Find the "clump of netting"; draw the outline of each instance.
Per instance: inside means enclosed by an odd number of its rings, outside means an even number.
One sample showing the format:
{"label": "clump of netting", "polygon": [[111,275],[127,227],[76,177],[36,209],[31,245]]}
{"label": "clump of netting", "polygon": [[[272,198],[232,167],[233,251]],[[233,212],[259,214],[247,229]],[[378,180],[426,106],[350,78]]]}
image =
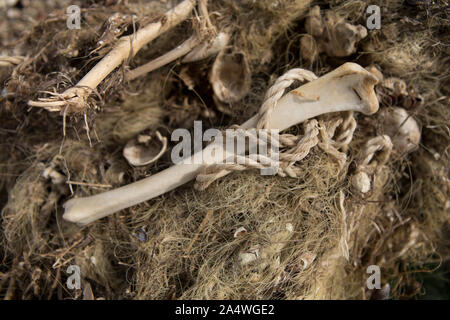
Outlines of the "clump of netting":
{"label": "clump of netting", "polygon": [[[0,99],[2,120],[0,166],[0,202],[2,206],[0,242],[0,294],[1,298],[82,299],[332,299],[373,298],[373,292],[367,288],[367,268],[372,265],[380,266],[383,287],[390,285],[390,298],[412,298],[422,291],[415,274],[434,271],[449,255],[448,118],[448,60],[445,45],[449,33],[438,5],[426,8],[435,14],[427,17],[422,7],[393,2],[373,1],[398,15],[383,14],[383,28],[369,31],[357,46],[357,52],[347,57],[329,57],[324,51],[312,62],[303,60],[300,50],[309,8],[317,4],[323,11],[330,10],[350,23],[365,25],[365,2],[332,2],[287,0],[274,7],[270,1],[261,1],[253,8],[250,1],[210,1],[208,7],[213,25],[231,35],[229,45],[247,60],[251,81],[246,97],[234,103],[224,103],[215,99],[208,75],[215,58],[209,58],[189,65],[175,62],[133,81],[124,80],[126,71],[164,54],[185,40],[183,36],[202,30],[194,19],[182,23],[160,37],[109,75],[89,97],[82,112],[49,112],[41,108],[30,108],[27,102],[49,92],[62,92],[71,87],[117,44],[118,38],[160,18],[166,10],[163,4],[143,8],[131,0],[130,5],[94,6],[83,12],[83,19],[92,27],[74,32],[65,29],[65,21],[56,14],[38,24],[18,43],[7,46],[8,55],[25,57],[10,60],[11,66],[0,68],[0,78],[6,90]],[[156,173],[171,165],[169,151],[156,162],[144,167],[131,167],[122,156],[123,145],[144,130],[158,130],[167,137],[176,128],[192,129],[194,120],[203,119],[205,126],[223,128],[245,121],[259,109],[267,89],[286,70],[296,67],[310,69],[320,76],[347,61],[356,62],[365,67],[375,64],[385,77],[402,79],[407,87],[400,93],[379,84],[376,89],[382,112],[395,107],[403,107],[420,125],[421,141],[412,153],[391,152],[388,161],[371,172],[371,187],[368,193],[359,193],[352,184],[365,145],[369,139],[386,134],[381,116],[355,115],[357,126],[343,162],[316,146],[297,166],[297,178],[261,176],[257,170],[235,172],[214,182],[204,191],[195,190],[192,183],[84,227],[79,227],[62,219],[64,201],[74,196],[87,196],[111,189]],[[71,264],[81,267],[82,289],[69,289],[66,284]],[[318,118],[323,121],[342,118],[342,113]],[[304,128],[300,125],[289,130],[293,134],[304,134]],[[410,18],[399,21],[399,13]]]}

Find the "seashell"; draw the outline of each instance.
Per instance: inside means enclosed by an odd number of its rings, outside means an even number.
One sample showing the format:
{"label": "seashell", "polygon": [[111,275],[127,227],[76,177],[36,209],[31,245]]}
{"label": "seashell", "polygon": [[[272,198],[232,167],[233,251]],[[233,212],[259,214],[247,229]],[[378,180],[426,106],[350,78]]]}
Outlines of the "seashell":
{"label": "seashell", "polygon": [[251,81],[250,69],[245,54],[240,51],[235,51],[231,48],[224,48],[216,58],[211,71],[210,80],[216,97],[221,101],[227,103],[237,102],[246,96],[249,92]]}
{"label": "seashell", "polygon": [[167,148],[167,138],[162,136],[157,130],[155,133],[157,139],[153,136],[141,134],[136,137],[128,142],[125,146],[123,150],[123,155],[130,165],[135,166],[142,166],[147,165],[156,161],[163,155]]}

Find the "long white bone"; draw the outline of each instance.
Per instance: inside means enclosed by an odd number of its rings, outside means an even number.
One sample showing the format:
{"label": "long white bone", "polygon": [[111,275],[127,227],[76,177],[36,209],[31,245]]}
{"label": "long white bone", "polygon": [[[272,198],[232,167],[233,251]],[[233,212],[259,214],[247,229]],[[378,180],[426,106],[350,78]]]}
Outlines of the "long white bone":
{"label": "long white bone", "polygon": [[[281,131],[306,120],[325,113],[354,110],[367,114],[374,114],[378,109],[378,101],[373,89],[377,82],[377,78],[356,63],[346,63],[333,71],[286,94],[280,99],[269,120],[269,129],[277,129]],[[92,196],[72,199],[65,203],[65,210],[64,219],[73,222],[84,225],[129,207],[153,198],[172,190],[194,179],[206,163],[210,164],[216,160],[211,154],[210,148],[214,143],[201,150],[204,164],[178,164],[149,177],[119,188]],[[241,126],[247,129],[254,128],[259,118],[255,115]]]}

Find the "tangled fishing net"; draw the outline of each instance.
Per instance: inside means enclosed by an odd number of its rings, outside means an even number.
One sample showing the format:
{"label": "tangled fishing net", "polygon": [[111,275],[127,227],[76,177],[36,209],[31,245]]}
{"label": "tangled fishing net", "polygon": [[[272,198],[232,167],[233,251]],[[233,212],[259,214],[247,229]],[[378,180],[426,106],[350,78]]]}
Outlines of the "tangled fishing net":
{"label": "tangled fishing net", "polygon": [[[362,1],[311,1],[307,0],[253,1],[220,0],[207,2],[208,20],[198,10],[124,61],[75,107],[67,103],[56,112],[30,105],[28,101],[50,102],[72,87],[118,44],[120,36],[129,36],[150,23],[161,20],[172,1],[154,1],[148,6],[132,0],[79,2],[83,16],[80,30],[69,30],[66,25],[66,1],[36,2],[23,7],[6,7],[2,12],[0,39],[0,78],[2,89],[0,100],[0,205],[0,298],[11,299],[367,299],[377,296],[366,286],[368,266],[379,265],[383,289],[389,286],[388,296],[395,299],[419,297],[426,292],[419,276],[439,269],[449,258],[450,213],[449,186],[449,84],[448,11],[440,1],[412,4],[406,1],[372,1],[384,9],[381,29],[367,30],[366,36],[358,26],[366,26],[366,4]],[[258,170],[247,167],[231,171],[217,179],[199,175],[196,189],[192,183],[83,227],[62,220],[63,203],[72,197],[91,196],[147,177],[171,166],[170,149],[157,161],[142,167],[130,166],[121,153],[127,142],[146,130],[168,136],[177,128],[193,129],[193,120],[202,120],[205,128],[227,128],[243,122],[259,111],[271,117],[264,104],[278,78],[293,68],[302,68],[320,76],[349,61],[356,62],[380,78],[376,89],[381,111],[371,116],[348,112],[323,115],[285,131],[285,143],[287,176],[261,176]],[[218,66],[223,84],[233,83],[233,70],[239,70],[243,89],[248,84],[248,92],[237,101],[224,102],[215,93],[209,77],[216,55],[187,64],[177,60],[129,82],[126,73],[169,52],[192,35],[207,40],[223,30],[230,36],[224,61],[237,64],[228,69]],[[386,117],[397,112],[395,107],[403,108],[420,129],[420,143],[400,145],[401,130],[390,131]],[[70,289],[65,285],[71,265],[81,267],[82,289]],[[323,46],[327,39],[348,45],[348,50]],[[293,77],[282,85],[281,95],[297,78]]]}

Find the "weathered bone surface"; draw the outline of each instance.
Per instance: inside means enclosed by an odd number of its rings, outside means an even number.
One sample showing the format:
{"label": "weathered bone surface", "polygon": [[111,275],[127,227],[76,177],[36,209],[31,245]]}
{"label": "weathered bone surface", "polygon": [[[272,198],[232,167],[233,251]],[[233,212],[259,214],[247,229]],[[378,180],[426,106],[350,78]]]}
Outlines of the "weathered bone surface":
{"label": "weathered bone surface", "polygon": [[182,62],[185,63],[198,61],[209,57],[214,55],[220,52],[228,43],[229,39],[229,35],[224,32],[220,32],[213,40],[211,43],[207,42],[204,42],[197,46],[182,59]]}
{"label": "weathered bone surface", "polygon": [[[277,129],[281,131],[306,120],[325,113],[351,110],[361,112],[365,114],[374,114],[378,109],[378,102],[374,90],[374,86],[377,82],[376,77],[360,66],[354,63],[346,63],[333,71],[286,94],[280,99],[277,106],[273,112],[269,124],[269,129]],[[63,219],[84,225],[129,207],[148,200],[170,191],[194,179],[205,165],[213,163],[219,159],[211,153],[212,148],[218,148],[212,143],[202,151],[203,164],[178,164],[147,178],[111,191],[84,198],[77,198],[69,200],[65,205],[66,210]],[[255,115],[241,126],[247,129],[254,128],[259,120]],[[192,157],[196,157],[195,153]]]}

